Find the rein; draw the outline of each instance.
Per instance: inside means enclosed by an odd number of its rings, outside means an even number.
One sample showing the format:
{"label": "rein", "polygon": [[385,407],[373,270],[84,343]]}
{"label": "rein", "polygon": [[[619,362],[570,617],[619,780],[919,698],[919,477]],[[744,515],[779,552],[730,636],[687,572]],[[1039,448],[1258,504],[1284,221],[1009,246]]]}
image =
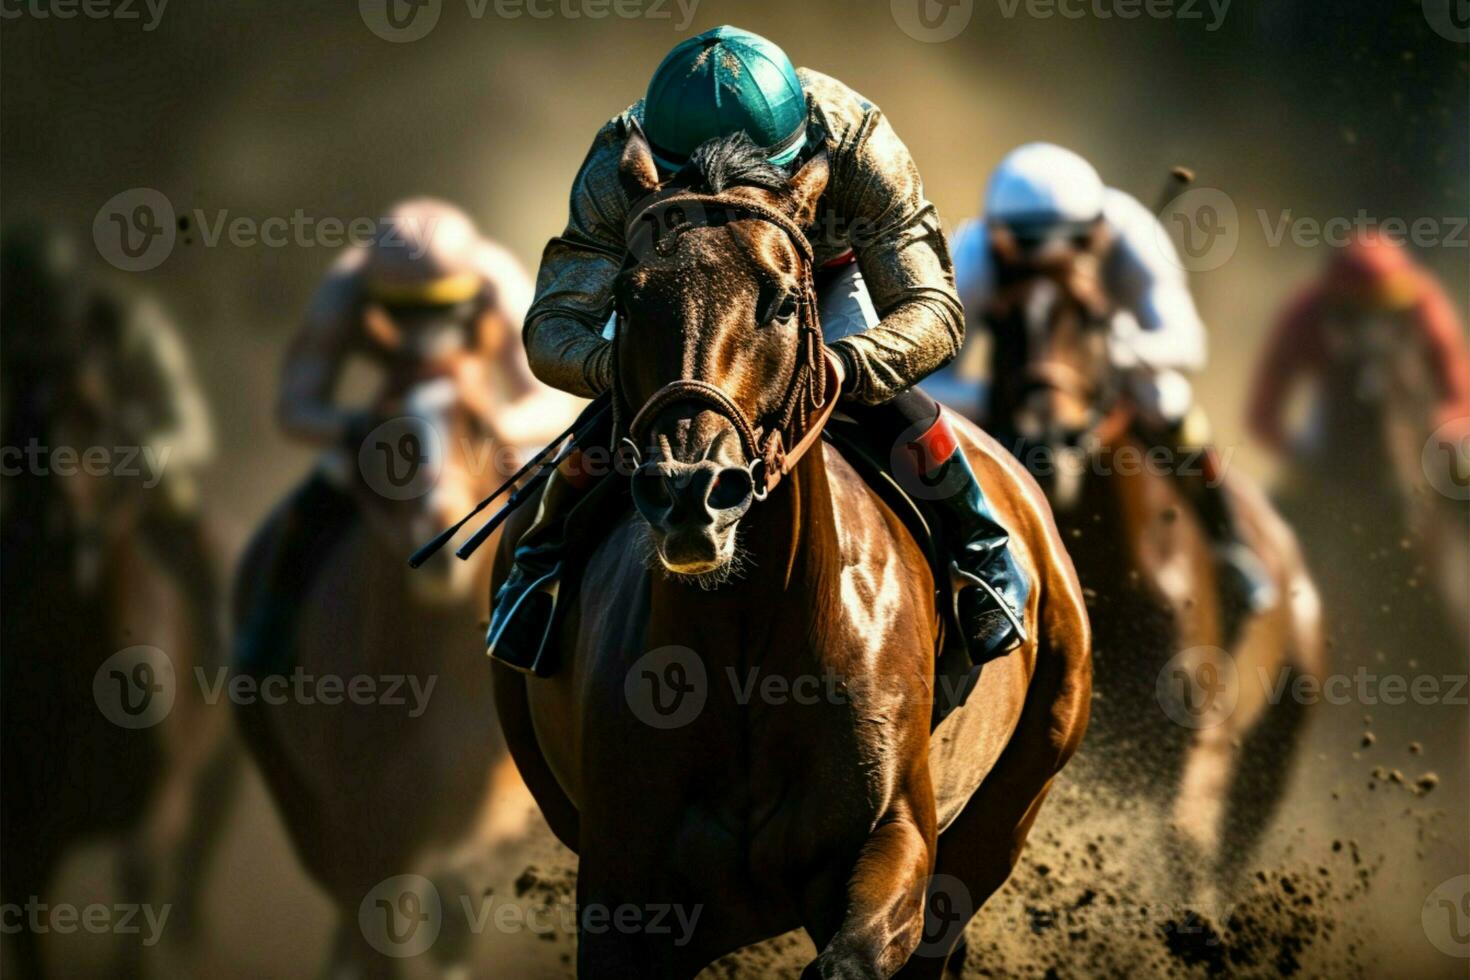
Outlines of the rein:
{"label": "rein", "polygon": [[[784,212],[758,202],[687,192],[655,197],[631,212],[625,226],[630,241],[646,215],[656,208],[679,214],[681,220],[666,229],[654,219],[654,251],[661,256],[672,254],[680,234],[698,227],[712,227],[738,220],[762,220],[784,231],[802,259],[797,308],[802,350],[786,391],[774,412],[752,419],[721,386],[698,379],[688,378],[671,381],[654,392],[633,414],[619,443],[630,449],[636,461],[641,460],[640,444],[655,418],[671,404],[686,402],[703,405],[729,421],[740,439],[757,500],[764,500],[784,476],[788,475],[819,437],[837,402],[838,372],[832,356],[826,351],[821,332],[813,274],[814,250],[801,228]],[[618,433],[624,398],[618,384],[618,351],[627,312],[620,307],[614,337],[614,431]],[[690,213],[703,220],[689,220]]]}

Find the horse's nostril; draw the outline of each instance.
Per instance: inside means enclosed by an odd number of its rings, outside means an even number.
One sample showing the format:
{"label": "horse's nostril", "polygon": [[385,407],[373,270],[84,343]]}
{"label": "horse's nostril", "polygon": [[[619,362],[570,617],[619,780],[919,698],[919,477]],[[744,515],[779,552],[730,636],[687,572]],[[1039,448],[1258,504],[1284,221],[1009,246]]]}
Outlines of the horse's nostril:
{"label": "horse's nostril", "polygon": [[643,510],[656,512],[667,511],[673,507],[674,501],[667,481],[662,474],[652,471],[640,471],[634,474],[632,481],[632,490],[635,501]]}
{"label": "horse's nostril", "polygon": [[753,482],[749,472],[745,469],[732,467],[721,470],[713,479],[706,498],[709,509],[713,511],[728,510],[742,506],[753,493]]}

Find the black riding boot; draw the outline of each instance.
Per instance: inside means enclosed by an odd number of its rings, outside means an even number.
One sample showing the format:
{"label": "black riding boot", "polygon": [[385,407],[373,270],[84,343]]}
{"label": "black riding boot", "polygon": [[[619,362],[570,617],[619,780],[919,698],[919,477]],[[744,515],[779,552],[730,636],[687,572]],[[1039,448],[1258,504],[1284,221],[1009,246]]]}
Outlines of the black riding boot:
{"label": "black riding boot", "polygon": [[1269,572],[1254,549],[1246,540],[1235,508],[1224,485],[1222,469],[1213,449],[1206,447],[1183,447],[1176,442],[1171,447],[1177,461],[1199,460],[1197,466],[1176,466],[1176,479],[1193,506],[1202,523],[1214,551],[1222,596],[1227,612],[1227,621],[1234,624],[1227,630],[1232,636],[1242,617],[1270,608],[1278,599],[1277,588]]}
{"label": "black riding boot", "polygon": [[958,450],[941,466],[949,469],[942,479],[956,482],[955,491],[934,502],[945,526],[945,541],[952,542],[955,549],[951,566],[957,615],[966,633],[972,660],[981,665],[1026,640],[1023,621],[1030,591],[1030,581],[1009,550],[1007,531],[998,523],[965,454]]}
{"label": "black riding boot", "polygon": [[559,596],[566,549],[566,523],[569,512],[583,498],[583,491],[559,466],[548,478],[540,500],[536,519],[520,538],[515,552],[511,571],[494,596],[486,642],[488,653],[502,663],[521,671],[543,674],[551,673],[552,665],[546,655],[547,641]]}
{"label": "black riding boot", "polygon": [[857,422],[861,431],[913,499],[927,505],[941,523],[939,539],[951,556],[950,569],[957,616],[973,661],[981,665],[1026,640],[1024,619],[1031,583],[1008,549],[1009,534],[996,518],[973,471],[934,399],[920,389],[911,389],[879,406],[844,405],[844,411]]}

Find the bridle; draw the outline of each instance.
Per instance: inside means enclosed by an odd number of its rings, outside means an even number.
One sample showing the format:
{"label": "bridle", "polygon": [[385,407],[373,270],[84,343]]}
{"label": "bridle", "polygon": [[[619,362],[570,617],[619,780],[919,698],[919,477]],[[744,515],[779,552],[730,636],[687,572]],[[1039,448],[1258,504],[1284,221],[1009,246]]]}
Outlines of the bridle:
{"label": "bridle", "polygon": [[[1081,434],[1081,443],[1099,447],[1114,442],[1131,424],[1133,411],[1113,371],[1109,370],[1103,379],[1092,378],[1075,366],[1055,357],[1048,356],[1035,360],[1027,359],[1020,374],[1024,391],[1043,390],[1057,392],[1075,399],[1088,407],[1090,423]],[[1037,340],[1028,320],[1023,330],[1027,346]],[[1089,312],[1077,303],[1081,316],[1087,317]],[[1049,321],[1045,329],[1052,329]]]}
{"label": "bridle", "polygon": [[[630,212],[625,227],[630,243],[644,217],[657,207],[679,218],[667,228],[655,220],[653,250],[662,257],[672,253],[682,233],[700,227],[712,227],[738,220],[761,220],[779,227],[787,235],[801,258],[797,308],[800,352],[786,391],[775,410],[752,419],[721,386],[695,378],[676,379],[660,387],[633,413],[620,442],[616,437],[626,404],[618,384],[619,337],[623,336],[627,313],[619,303],[614,340],[614,371],[613,396],[615,441],[639,461],[644,437],[655,418],[671,404],[687,402],[703,405],[728,420],[741,441],[756,500],[763,500],[818,439],[838,400],[837,368],[823,343],[814,282],[814,251],[804,232],[788,214],[756,201],[682,191],[648,197]],[[630,248],[626,270],[637,266],[636,251]],[[701,220],[689,220],[690,212]]]}

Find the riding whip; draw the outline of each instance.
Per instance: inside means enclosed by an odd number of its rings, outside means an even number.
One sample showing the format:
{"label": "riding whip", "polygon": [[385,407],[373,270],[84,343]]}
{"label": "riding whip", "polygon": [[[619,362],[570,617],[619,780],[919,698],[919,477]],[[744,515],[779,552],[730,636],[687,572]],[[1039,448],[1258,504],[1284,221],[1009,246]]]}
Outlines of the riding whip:
{"label": "riding whip", "polygon": [[1194,171],[1184,166],[1173,166],[1153,210],[1156,215],[1161,214],[1166,207],[1186,188],[1194,182],[1196,176]]}
{"label": "riding whip", "polygon": [[[605,403],[589,417],[584,415],[551,441],[503,484],[480,502],[461,519],[415,551],[408,559],[409,567],[416,569],[440,550],[473,518],[525,476],[542,464],[570,437],[574,445],[585,431],[601,419],[608,409],[609,405]],[[600,400],[607,400],[605,395]]]}
{"label": "riding whip", "polygon": [[455,555],[462,561],[471,556],[488,538],[524,501],[547,481],[554,470],[578,448],[575,438],[550,465],[543,468],[523,486],[513,492],[503,507],[498,511],[455,551]]}

